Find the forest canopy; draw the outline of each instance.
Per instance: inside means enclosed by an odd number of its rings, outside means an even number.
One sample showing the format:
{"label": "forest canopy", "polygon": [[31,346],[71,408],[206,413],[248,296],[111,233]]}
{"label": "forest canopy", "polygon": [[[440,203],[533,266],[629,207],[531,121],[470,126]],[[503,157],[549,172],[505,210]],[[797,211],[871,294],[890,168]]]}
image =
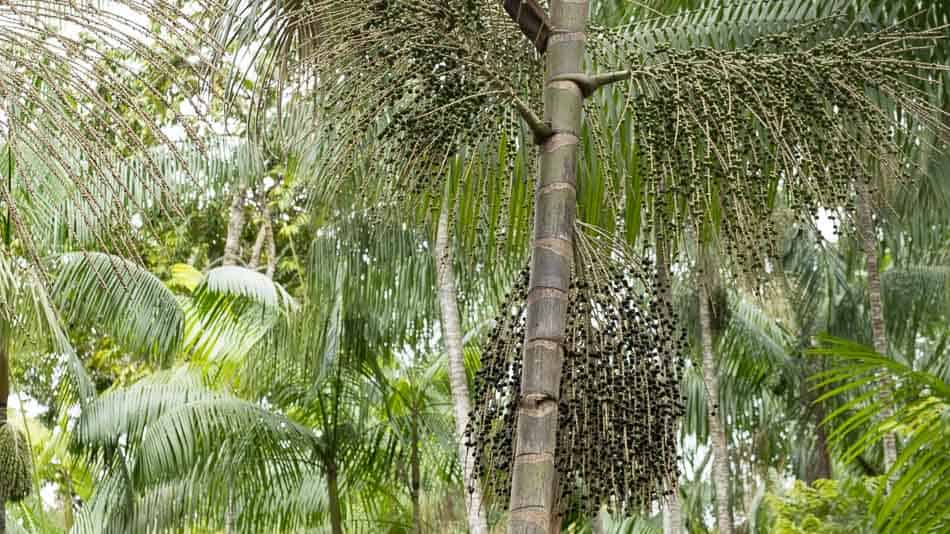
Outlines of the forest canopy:
{"label": "forest canopy", "polygon": [[489,533],[933,533],[950,531],[950,38],[950,2],[906,0],[367,0],[0,0],[0,533],[296,532]]}

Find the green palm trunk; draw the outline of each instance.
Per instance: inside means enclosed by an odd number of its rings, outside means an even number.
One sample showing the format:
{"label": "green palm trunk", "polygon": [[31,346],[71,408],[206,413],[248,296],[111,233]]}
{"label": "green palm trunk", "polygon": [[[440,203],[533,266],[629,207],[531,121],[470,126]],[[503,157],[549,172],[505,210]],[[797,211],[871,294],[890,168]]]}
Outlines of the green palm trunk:
{"label": "green palm trunk", "polygon": [[410,457],[410,494],[412,506],[412,514],[413,532],[416,534],[422,534],[421,517],[420,495],[421,483],[421,474],[419,452],[419,437],[417,417],[417,407],[413,405],[411,414],[410,431],[411,446]]}
{"label": "green palm trunk", "polygon": [[335,460],[331,459],[326,467],[326,477],[328,493],[328,504],[330,516],[331,530],[332,534],[343,534],[342,523],[342,517],[340,501],[338,478],[337,468]]}
{"label": "green palm trunk", "polygon": [[588,5],[586,0],[553,0],[551,4],[551,24],[553,31],[546,48],[547,79],[544,91],[544,118],[553,133],[541,144],[541,171],[537,188],[529,288],[527,300],[524,364],[515,438],[515,454],[510,505],[509,533],[546,534],[558,530],[555,455],[559,395],[568,294],[572,265],[573,230],[576,208],[576,162],[583,98],[581,87],[573,81],[558,81],[555,77],[580,73],[584,59]]}

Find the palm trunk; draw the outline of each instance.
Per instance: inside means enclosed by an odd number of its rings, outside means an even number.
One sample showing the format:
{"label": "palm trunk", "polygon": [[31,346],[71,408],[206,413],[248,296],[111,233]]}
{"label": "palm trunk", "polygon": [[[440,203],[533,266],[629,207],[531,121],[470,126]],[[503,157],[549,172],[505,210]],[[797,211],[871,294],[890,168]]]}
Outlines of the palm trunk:
{"label": "palm trunk", "polygon": [[326,466],[326,473],[328,497],[328,504],[330,515],[331,530],[332,534],[343,534],[341,506],[339,496],[338,478],[337,467],[335,461],[331,459]]}
{"label": "palm trunk", "polygon": [[224,265],[236,265],[240,259],[240,239],[244,224],[244,206],[245,186],[238,186],[231,201],[229,212],[229,219],[222,263]]}
{"label": "palm trunk", "polygon": [[712,274],[707,262],[702,262],[706,280],[699,280],[699,311],[703,357],[703,376],[707,392],[707,404],[710,442],[713,453],[713,475],[716,494],[717,522],[719,534],[732,534],[734,525],[730,503],[730,474],[728,452],[723,425],[716,407],[719,401],[719,384],[713,346],[713,334],[710,317],[709,297],[707,283]]}
{"label": "palm trunk", "polygon": [[250,257],[248,261],[247,268],[251,270],[256,270],[259,266],[262,252],[266,239],[266,230],[262,223],[258,231],[254,244],[253,244]]}
{"label": "palm trunk", "polygon": [[[656,279],[661,305],[664,314],[672,308],[672,298],[670,274],[670,253],[665,237],[659,231],[656,238],[656,268],[657,272]],[[663,504],[663,534],[682,534],[683,530],[682,512],[679,500],[678,482],[673,488],[673,494]],[[660,216],[659,224],[661,229],[666,220]],[[670,317],[664,315],[663,320],[670,321]],[[671,351],[668,345],[665,350]],[[671,353],[668,357],[674,357]]]}
{"label": "palm trunk", "polygon": [[588,4],[587,0],[552,0],[550,5],[552,34],[546,47],[547,79],[544,91],[544,116],[553,133],[542,144],[540,180],[537,187],[529,289],[527,303],[523,369],[515,435],[515,448],[510,505],[509,532],[521,534],[550,534],[559,524],[556,509],[556,483],[555,450],[557,434],[558,408],[568,294],[572,265],[573,231],[576,208],[576,156],[584,94],[574,81],[553,81],[552,77],[581,73],[585,49]]}
{"label": "palm trunk", "polygon": [[411,434],[410,471],[410,494],[412,506],[412,514],[413,530],[414,534],[422,534],[421,517],[420,496],[421,480],[419,450],[419,441],[417,416],[416,410],[414,406],[411,416]]}
{"label": "palm trunk", "polygon": [[[803,379],[800,394],[800,405],[802,412],[810,415],[815,427],[815,449],[816,457],[813,463],[805,467],[805,482],[810,485],[819,479],[832,479],[831,461],[828,438],[825,427],[822,423],[826,415],[823,404],[814,402],[816,398],[821,395],[821,391],[812,391],[806,380]],[[813,375],[822,371],[820,359],[812,359],[811,365],[806,364],[807,373]],[[807,336],[802,340],[803,347],[807,347],[809,343]]]}
{"label": "palm trunk", "polygon": [[[0,428],[7,422],[7,406],[10,390],[9,338],[8,324],[0,324]],[[11,143],[8,139],[7,148],[7,191],[12,199],[13,187],[12,181],[13,171],[13,159]],[[4,251],[10,250],[11,242],[11,227],[12,209],[9,204],[5,220],[4,245]],[[0,534],[4,534],[6,530],[6,523],[5,500],[0,498]]]}
{"label": "palm trunk", "polygon": [[248,262],[248,268],[252,270],[257,270],[260,265],[262,255],[265,245],[267,246],[267,276],[272,279],[273,273],[273,268],[276,264],[275,251],[275,246],[272,233],[271,216],[270,208],[266,203],[266,198],[265,203],[261,213],[261,223],[254,243],[252,247],[250,258]]}
{"label": "palm trunk", "polygon": [[597,511],[593,518],[591,518],[591,530],[593,534],[608,534],[605,525],[606,521],[605,520],[606,511],[603,507]]}
{"label": "palm trunk", "polygon": [[825,416],[824,408],[820,405],[815,406],[816,434],[815,448],[817,457],[813,469],[811,469],[811,480],[807,482],[810,484],[818,479],[832,479],[831,461],[828,438],[824,425],[820,424]]}
{"label": "palm trunk", "polygon": [[[10,371],[8,347],[8,332],[4,325],[0,325],[0,427],[7,423],[7,404],[10,393],[10,379],[9,375]],[[0,499],[0,534],[6,533],[5,522],[6,518],[5,511],[5,501]]]}
{"label": "palm trunk", "polygon": [[470,497],[466,501],[469,530],[470,534],[488,534],[488,528],[481,490],[474,471],[475,450],[465,446],[465,430],[468,424],[471,410],[467,376],[465,371],[455,275],[449,240],[448,217],[448,202],[439,217],[435,250],[439,297],[442,319],[442,332],[448,359],[449,379],[453,404],[459,461],[462,468],[464,490],[470,492]]}
{"label": "palm trunk", "polygon": [[236,516],[234,506],[235,506],[233,497],[229,488],[228,493],[225,514],[225,519],[224,530],[225,534],[234,534],[235,518]]}
{"label": "palm trunk", "polygon": [[[859,184],[858,218],[859,230],[866,259],[866,266],[868,281],[868,291],[870,310],[870,319],[873,345],[876,352],[887,356],[888,350],[884,318],[882,309],[881,282],[878,263],[877,241],[871,211],[871,198],[865,184]],[[887,432],[883,438],[883,446],[885,471],[890,471],[897,458],[896,435],[892,432]],[[882,404],[881,417],[885,419],[892,415],[891,405],[892,397],[890,390],[891,382],[887,375],[881,374],[881,380],[882,384],[881,397]]]}
{"label": "palm trunk", "polygon": [[664,534],[682,534],[683,530],[683,523],[682,512],[677,492],[673,497],[663,505],[663,530]]}
{"label": "palm trunk", "polygon": [[64,526],[67,533],[72,529],[74,523],[73,498],[73,490],[71,482],[70,473],[64,469],[63,472],[65,483],[61,491],[62,502],[64,517]]}

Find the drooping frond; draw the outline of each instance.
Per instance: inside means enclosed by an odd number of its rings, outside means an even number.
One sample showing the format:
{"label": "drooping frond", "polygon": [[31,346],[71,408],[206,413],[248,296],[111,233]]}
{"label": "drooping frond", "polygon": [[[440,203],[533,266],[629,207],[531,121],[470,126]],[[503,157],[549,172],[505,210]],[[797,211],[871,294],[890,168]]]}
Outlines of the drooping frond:
{"label": "drooping frond", "polygon": [[[115,164],[116,183],[87,178],[81,185],[63,181],[41,159],[43,155],[24,150],[15,155],[0,145],[0,175],[5,182],[8,175],[13,177],[7,185],[12,191],[17,210],[35,248],[43,254],[79,249],[100,250],[113,243],[108,238],[114,234],[124,232],[130,244],[159,233],[156,223],[171,217],[185,218],[180,212],[186,208],[203,209],[233,192],[240,185],[254,188],[265,175],[263,156],[255,144],[230,136],[214,136],[199,146],[187,141],[174,141],[171,148],[162,145],[149,147],[141,154],[132,154]],[[27,184],[17,171],[26,168],[28,164],[38,170],[31,174]],[[95,206],[87,202],[87,196],[96,199]]]}
{"label": "drooping frond", "polygon": [[884,318],[888,329],[888,338],[892,345],[915,344],[917,336],[929,326],[946,324],[947,319],[950,315],[950,268],[938,265],[918,265],[901,268],[889,269],[881,273]]}
{"label": "drooping frond", "polygon": [[147,425],[153,422],[165,412],[198,400],[212,398],[217,395],[209,390],[192,374],[178,370],[155,372],[147,378],[129,387],[110,392],[98,398],[83,411],[76,426],[75,435],[76,441],[85,447],[94,448],[118,443],[121,436],[125,435],[127,440],[134,443],[141,439]]}
{"label": "drooping frond", "polygon": [[[156,374],[135,385],[106,394],[84,410],[77,425],[76,436],[80,444],[108,451],[119,444],[127,453],[127,462],[109,469],[115,475],[128,471],[114,487],[119,494],[101,497],[113,499],[113,511],[122,518],[122,525],[148,525],[154,528],[181,528],[200,525],[221,525],[228,509],[244,533],[266,525],[282,525],[288,528],[317,523],[313,516],[320,511],[306,506],[320,504],[307,496],[313,488],[304,493],[303,480],[316,476],[323,447],[316,432],[293,421],[265,403],[255,403],[209,389],[188,370]],[[108,485],[100,484],[99,491],[106,491]]]}
{"label": "drooping frond", "polygon": [[52,292],[63,317],[68,323],[85,325],[100,329],[112,336],[125,350],[142,355],[162,364],[170,362],[181,348],[184,334],[184,314],[174,295],[158,278],[138,265],[118,257],[96,252],[67,253],[60,258],[60,267]]}
{"label": "drooping frond", "polygon": [[85,502],[70,532],[77,534],[119,534],[127,531],[135,503],[135,498],[132,492],[132,486],[123,455],[120,452],[112,463],[112,467],[96,485],[91,498]]}
{"label": "drooping frond", "polygon": [[269,309],[283,311],[296,306],[293,298],[288,294],[284,288],[263,274],[245,268],[234,266],[223,266],[212,269],[205,274],[202,283],[195,289],[195,297],[196,301],[203,303],[207,300],[213,302],[222,297],[240,297],[259,304]]}
{"label": "drooping frond", "polygon": [[[815,387],[825,387],[828,391],[818,398],[819,402],[838,397],[845,402],[825,419],[834,429],[829,437],[844,450],[844,460],[851,461],[879,442],[886,433],[896,432],[905,442],[894,465],[886,475],[892,481],[890,489],[882,483],[872,506],[876,513],[875,527],[888,532],[922,531],[935,532],[945,530],[950,523],[950,511],[946,505],[950,489],[950,479],[946,476],[950,468],[950,428],[946,415],[950,407],[950,385],[936,375],[916,370],[882,355],[865,346],[835,338],[823,337],[825,348],[813,350],[815,354],[833,356],[838,362],[836,367],[813,376]],[[879,375],[885,371],[891,379],[882,383]],[[892,415],[883,419],[879,415],[885,411],[885,405]],[[843,441],[856,431],[860,437]]]}
{"label": "drooping frond", "polygon": [[[735,399],[753,399],[761,396],[762,391],[775,387],[784,389],[796,385],[796,366],[790,356],[795,345],[792,337],[778,325],[776,321],[746,297],[737,295],[729,300],[729,321],[719,340],[717,352],[720,356],[718,369],[721,389]],[[738,416],[738,412],[747,412],[746,408],[736,407],[734,417]]]}
{"label": "drooping frond", "polygon": [[[320,230],[311,245],[307,274],[300,308],[284,316],[262,343],[258,356],[247,362],[249,379],[261,378],[294,369],[307,375],[318,376],[331,369],[339,354],[353,360],[369,361],[428,341],[431,336],[432,318],[438,316],[435,295],[435,274],[431,250],[423,235],[407,227],[369,219],[365,213],[356,213]],[[273,357],[280,354],[288,368],[274,366]]]}
{"label": "drooping frond", "polygon": [[152,422],[140,444],[133,474],[136,480],[164,480],[189,472],[196,462],[205,462],[204,468],[209,472],[217,472],[219,477],[252,485],[261,490],[270,487],[292,488],[303,464],[313,461],[314,447],[319,446],[313,431],[257,404],[224,395],[191,402],[168,410]]}
{"label": "drooping frond", "polygon": [[27,263],[23,258],[12,258],[4,251],[0,256],[0,328],[15,335],[9,336],[11,353],[15,359],[18,354],[28,354],[34,351],[49,351],[57,355],[65,372],[65,379],[59,384],[64,400],[77,400],[83,404],[95,395],[95,387],[78,357],[66,332],[58,310],[47,289],[46,280],[35,269],[35,265]]}
{"label": "drooping frond", "polygon": [[219,529],[227,525],[233,532],[250,533],[263,531],[276,532],[288,532],[318,528],[328,522],[326,485],[323,476],[316,472],[309,472],[295,483],[293,488],[273,487],[264,492],[238,484],[229,486],[213,485],[198,472],[183,478],[150,486],[137,496],[130,523],[130,530],[138,532],[195,528]]}

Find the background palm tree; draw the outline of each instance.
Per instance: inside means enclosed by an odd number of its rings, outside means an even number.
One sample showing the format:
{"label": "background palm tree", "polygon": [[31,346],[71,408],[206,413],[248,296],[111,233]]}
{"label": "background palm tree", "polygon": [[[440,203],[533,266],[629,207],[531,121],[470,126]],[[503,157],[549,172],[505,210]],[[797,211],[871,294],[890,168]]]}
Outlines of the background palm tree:
{"label": "background palm tree", "polygon": [[[193,191],[196,207],[213,203],[223,212],[238,198],[246,207],[220,219],[230,222],[249,216],[248,209],[258,209],[261,216],[271,207],[278,211],[272,251],[265,254],[269,263],[282,257],[287,261],[271,269],[279,282],[285,282],[295,297],[292,301],[269,277],[230,266],[212,268],[219,253],[240,264],[246,255],[229,248],[203,243],[187,254],[189,265],[176,264],[184,259],[154,261],[162,277],[170,277],[176,293],[167,292],[160,280],[137,270],[138,258],[131,262],[88,252],[67,258],[63,263],[32,262],[50,266],[62,295],[84,296],[78,303],[64,296],[50,310],[68,312],[70,327],[62,336],[86,330],[92,338],[99,335],[88,327],[107,332],[120,343],[149,358],[142,369],[183,357],[190,357],[194,375],[172,373],[141,383],[143,402],[127,420],[156,417],[159,432],[134,442],[120,443],[114,427],[103,426],[89,464],[108,475],[80,514],[80,529],[110,523],[120,529],[136,524],[138,511],[166,502],[162,517],[142,520],[139,526],[179,525],[192,520],[205,525],[221,525],[226,529],[241,528],[239,519],[246,519],[248,524],[279,528],[325,522],[338,530],[345,524],[379,524],[388,513],[378,508],[381,503],[403,511],[402,522],[422,525],[431,515],[423,511],[425,500],[418,489],[424,484],[422,469],[406,483],[398,478],[399,495],[388,496],[371,477],[364,477],[360,466],[374,466],[366,472],[390,473],[372,448],[356,453],[348,444],[356,436],[375,435],[418,465],[434,451],[432,458],[445,457],[444,443],[430,443],[418,433],[427,400],[416,387],[418,371],[403,373],[405,351],[430,352],[436,326],[436,269],[432,268],[431,237],[451,234],[456,246],[456,270],[459,274],[460,331],[473,331],[491,311],[516,269],[523,264],[531,202],[531,183],[522,178],[533,172],[531,136],[552,133],[527,110],[538,108],[541,91],[536,51],[546,52],[559,39],[545,19],[546,5],[519,2],[504,6],[520,27],[511,24],[497,4],[477,3],[457,8],[436,7],[432,12],[415,4],[401,2],[350,7],[328,3],[266,2],[238,5],[218,18],[227,48],[212,47],[220,60],[238,51],[253,30],[265,30],[263,55],[248,68],[271,72],[269,65],[287,66],[287,76],[273,78],[279,85],[262,89],[251,104],[249,154],[269,135],[265,130],[269,109],[278,109],[278,116],[298,124],[318,119],[292,134],[276,129],[295,146],[289,151],[267,149],[261,171],[222,174],[212,202]],[[557,82],[589,89],[599,81],[631,76],[631,81],[588,100],[586,127],[578,131],[577,169],[583,185],[577,191],[577,216],[584,224],[577,231],[569,225],[563,235],[583,241],[598,232],[624,237],[630,243],[646,244],[652,239],[666,243],[663,248],[680,249],[689,228],[702,227],[724,253],[724,271],[739,272],[744,265],[734,245],[761,242],[731,233],[729,217],[758,213],[754,204],[729,205],[723,191],[731,182],[711,180],[720,188],[684,192],[679,180],[689,172],[659,173],[646,156],[657,148],[656,137],[675,130],[651,121],[649,109],[663,109],[673,91],[668,80],[697,84],[697,80],[676,71],[677,60],[691,64],[705,52],[664,52],[655,42],[665,40],[664,31],[685,48],[720,39],[736,26],[731,20],[748,21],[791,14],[806,19],[819,10],[787,10],[790,3],[768,3],[687,14],[623,25],[617,38],[613,23],[591,29],[591,66],[611,73],[607,78],[589,79],[569,72],[570,78]],[[754,325],[763,335],[754,334],[742,319],[755,316],[739,294],[726,298],[731,317],[714,349],[719,355],[722,390],[715,400],[722,412],[729,410],[736,453],[729,455],[735,477],[729,507],[751,519],[762,489],[767,487],[771,473],[760,473],[756,458],[771,456],[753,448],[778,442],[767,433],[747,437],[743,432],[765,422],[749,416],[758,401],[778,408],[779,415],[768,423],[784,431],[799,424],[793,401],[768,390],[775,385],[758,372],[780,368],[782,379],[793,385],[805,371],[796,367],[795,358],[772,358],[763,366],[745,365],[766,341],[773,341],[769,350],[778,354],[800,351],[784,335],[776,335],[773,321],[763,320]],[[120,88],[116,97],[79,95],[78,112],[62,112],[83,124],[117,124],[116,133],[128,132],[125,122],[142,137],[127,144],[115,143],[123,165],[94,168],[108,175],[108,169],[120,169],[124,182],[101,180],[101,198],[116,199],[109,212],[118,221],[132,221],[136,212],[158,213],[143,220],[149,232],[166,237],[165,222],[174,210],[173,194],[185,188],[170,178],[177,173],[204,181],[211,177],[199,163],[207,152],[205,139],[194,140],[194,149],[178,144],[144,154],[161,132],[149,126],[139,130],[128,117],[139,117],[142,103]],[[54,156],[38,132],[52,128],[40,90],[28,93],[40,108],[31,108],[29,101],[12,107],[26,109],[12,123],[22,135],[7,145],[22,147],[14,158],[7,150],[7,164],[25,172],[7,171],[8,183],[25,176],[33,187],[42,183],[42,195],[28,195],[24,187],[7,186],[8,196],[20,195],[16,206],[21,218],[32,226],[31,243],[16,244],[19,255],[38,250],[37,235],[57,253],[81,243],[83,249],[106,249],[124,240],[108,236],[113,227],[127,228],[129,223],[101,225],[94,217],[101,205],[86,210],[84,185],[61,179],[65,168]],[[925,332],[926,345],[937,327],[928,312],[934,305],[925,299],[914,299],[888,328],[908,332]],[[268,234],[264,217],[256,234],[246,225],[235,225],[230,244],[254,242],[248,263],[258,266]],[[687,428],[691,412],[704,421],[707,409],[695,368],[687,368]],[[178,456],[203,459],[191,465],[162,453],[162,436],[172,436],[174,428],[194,437],[194,442],[177,442]],[[206,466],[249,470],[248,485],[234,488]],[[709,492],[691,492],[687,481],[685,505],[692,526],[701,525],[703,512],[695,512]],[[295,109],[282,98],[274,98],[273,89],[305,95],[317,94],[317,105]],[[279,185],[272,192],[266,184],[245,198],[234,181],[265,176]],[[194,27],[192,38],[206,39],[197,26],[187,26],[204,15],[220,16],[214,5],[174,29],[181,37]],[[222,438],[242,463],[234,464],[216,456],[208,440]],[[110,79],[140,79],[144,76],[122,66],[116,75],[116,59],[104,59]],[[856,298],[837,315],[855,324],[868,309]],[[590,14],[597,23],[621,12],[617,5],[597,2]],[[784,24],[779,20],[737,31],[737,40],[747,44],[756,33]],[[78,147],[68,155],[80,171],[91,141],[74,140]],[[849,255],[843,270],[858,289],[851,294],[864,296],[861,276],[855,276],[854,263]],[[383,397],[391,400],[392,412],[383,417],[364,407]],[[912,335],[892,337],[908,355],[917,355]],[[705,21],[712,31],[674,32],[678,25],[689,25]],[[381,68],[371,75],[353,65],[368,58]],[[653,50],[643,57],[645,68],[631,60],[630,50]],[[76,204],[75,216],[60,217],[55,206]],[[50,88],[52,101],[71,110],[69,99]],[[728,64],[742,67],[742,53],[721,56]],[[154,167],[164,172],[163,183],[144,179]],[[366,97],[384,95],[381,107],[365,106]],[[162,391],[181,401],[181,407],[163,404]],[[895,231],[894,236],[927,234],[909,227]],[[244,90],[246,80],[225,82],[231,91]],[[188,61],[182,62],[189,81],[199,77]],[[446,188],[454,205],[439,212]],[[13,202],[8,201],[7,226],[14,227]],[[109,291],[94,287],[96,282],[118,281]],[[795,332],[802,345],[814,326]],[[882,273],[883,299],[887,298],[889,272]],[[287,481],[301,481],[301,492],[284,488]],[[274,361],[289,365],[282,375],[274,372]],[[162,310],[161,321],[154,321],[146,310]],[[892,222],[877,214],[883,228],[898,228]],[[811,41],[783,41],[779,42],[807,48]],[[307,215],[302,215],[303,193],[310,197]],[[690,264],[688,260],[672,262],[672,272]],[[186,240],[200,234],[193,229],[178,234]],[[84,110],[93,106],[105,113],[86,116]],[[629,111],[630,98],[637,98],[636,117]],[[435,222],[444,219],[455,221],[447,230]],[[742,130],[726,123],[722,130],[726,134]],[[829,204],[833,207],[841,205],[832,189]],[[140,243],[129,243],[127,254],[133,256]],[[117,508],[111,505],[120,497],[130,505]],[[226,163],[234,147],[219,151]],[[65,127],[79,140],[82,128]],[[350,30],[368,38],[354,43]],[[239,433],[231,433],[226,422],[235,422]],[[722,84],[719,73],[712,73],[713,83]],[[344,37],[337,47],[328,37]],[[505,265],[490,277],[483,272]],[[106,105],[122,110],[116,118]],[[718,492],[717,504],[724,505],[723,491]],[[199,86],[188,82],[189,91],[201,91]],[[69,221],[65,234],[59,226],[63,220]],[[18,144],[26,138],[38,147]],[[776,457],[799,454],[782,450]],[[882,17],[890,17],[894,12],[882,9]],[[325,414],[319,421],[306,414]],[[754,108],[764,118],[769,110]],[[878,61],[894,61],[884,53]],[[784,312],[770,308],[769,312],[781,316]],[[198,509],[198,518],[185,512]],[[872,38],[864,44],[875,50]],[[921,253],[916,244],[910,256]],[[786,181],[793,198],[798,194]],[[302,227],[305,235],[292,238]],[[789,286],[797,291],[798,278]],[[729,86],[741,93],[741,84]],[[408,86],[409,93],[394,89]],[[688,116],[688,106],[678,109]],[[353,73],[339,79],[339,72]],[[654,81],[643,82],[644,73]],[[922,116],[926,110],[911,108]],[[737,401],[723,401],[734,394]],[[296,69],[312,65],[316,70]],[[232,101],[240,109],[241,98]],[[763,203],[771,210],[772,199]],[[392,368],[397,379],[387,376]],[[25,25],[35,22],[27,15]],[[516,29],[529,36],[525,41]],[[166,14],[154,12],[158,20]],[[677,41],[681,35],[691,42]],[[666,94],[659,90],[667,82]],[[837,289],[817,293],[834,294]],[[447,457],[455,457],[450,446]],[[298,76],[317,72],[315,77]],[[339,19],[341,24],[324,24]],[[832,23],[826,29],[838,31]],[[518,126],[522,118],[528,127]],[[296,217],[292,223],[282,217]]]}

